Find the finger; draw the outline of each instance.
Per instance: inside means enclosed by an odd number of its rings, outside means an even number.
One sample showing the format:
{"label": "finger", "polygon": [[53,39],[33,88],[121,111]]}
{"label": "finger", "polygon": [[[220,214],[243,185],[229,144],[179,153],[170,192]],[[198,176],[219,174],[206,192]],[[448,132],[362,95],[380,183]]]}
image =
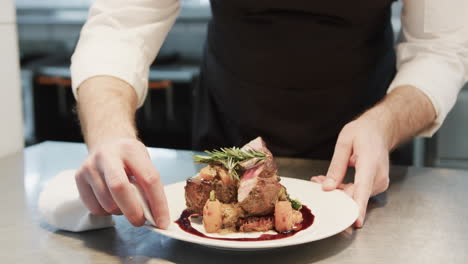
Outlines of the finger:
{"label": "finger", "polygon": [[143,190],[150,205],[151,213],[156,224],[159,228],[166,229],[170,224],[169,210],[162,182],[159,173],[153,165],[145,148],[144,151],[139,151],[127,156],[126,161],[127,166],[129,166],[139,185]]}
{"label": "finger", "polygon": [[315,176],[311,177],[310,181],[311,180],[313,182],[321,184],[326,178],[326,176],[322,175],[318,175],[320,176]]}
{"label": "finger", "polygon": [[341,234],[345,236],[345,238],[352,239],[352,237],[354,233],[355,229],[354,228],[350,226],[351,227],[349,227],[343,231],[342,232]]}
{"label": "finger", "polygon": [[331,163],[326,176],[327,178],[323,183],[323,190],[328,191],[335,189],[342,182],[347,170],[350,157],[352,150],[352,145],[346,141],[338,139],[334,152]]}
{"label": "finger", "polygon": [[84,204],[93,215],[97,215],[100,216],[105,215],[109,215],[109,213],[104,210],[98,201],[91,187],[85,180],[81,171],[77,171],[79,172],[75,175],[75,180],[78,191],[81,199]]}
{"label": "finger", "polygon": [[121,163],[121,161],[117,159],[115,160],[109,160],[102,162],[106,165],[101,168],[105,176],[105,180],[113,199],[131,224],[135,226],[142,226],[145,221],[143,210],[132,188],[124,169],[121,165],[115,165]]}
{"label": "finger", "polygon": [[85,172],[84,176],[91,187],[93,192],[99,203],[106,212],[117,215],[121,215],[122,213],[116,202],[114,200],[103,178],[104,177],[94,166],[90,166],[84,170]]}
{"label": "finger", "polygon": [[353,183],[348,183],[350,184],[345,184],[339,187],[341,189],[349,196],[352,198],[354,193],[355,188]]}
{"label": "finger", "polygon": [[355,224],[355,226],[359,228],[362,227],[364,222],[367,208],[367,205],[372,192],[374,178],[377,171],[377,163],[372,161],[372,158],[369,158],[363,162],[358,162],[356,165],[355,185],[354,190],[353,197],[359,207],[359,216]]}
{"label": "finger", "polygon": [[352,154],[349,160],[348,166],[351,167],[355,167],[357,158],[357,155],[353,154],[353,156]]}

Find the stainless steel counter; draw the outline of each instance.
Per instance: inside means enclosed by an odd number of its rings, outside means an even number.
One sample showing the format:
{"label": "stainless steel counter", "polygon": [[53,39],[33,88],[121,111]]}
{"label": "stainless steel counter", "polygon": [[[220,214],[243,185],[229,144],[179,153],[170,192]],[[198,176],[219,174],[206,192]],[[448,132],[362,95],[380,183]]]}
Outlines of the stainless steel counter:
{"label": "stainless steel counter", "polygon": [[[393,167],[391,171],[392,184],[387,192],[372,199],[365,227],[360,230],[342,233],[327,239],[303,245],[273,250],[250,252],[221,251],[163,237],[144,228],[134,228],[121,217],[115,217],[117,224],[115,228],[79,233],[74,233],[59,231],[40,220],[37,214],[36,200],[46,181],[62,170],[78,167],[87,154],[83,144],[47,142],[27,148],[24,152],[0,159],[0,192],[1,196],[0,211],[0,263],[7,263],[237,263],[259,263],[468,263],[468,205],[466,192],[468,188],[468,172],[459,170]],[[166,184],[183,180],[194,174],[197,168],[191,161],[191,152],[162,149],[150,149],[150,153]],[[291,177],[306,178],[326,171],[327,162],[293,159],[278,159],[281,175]]]}

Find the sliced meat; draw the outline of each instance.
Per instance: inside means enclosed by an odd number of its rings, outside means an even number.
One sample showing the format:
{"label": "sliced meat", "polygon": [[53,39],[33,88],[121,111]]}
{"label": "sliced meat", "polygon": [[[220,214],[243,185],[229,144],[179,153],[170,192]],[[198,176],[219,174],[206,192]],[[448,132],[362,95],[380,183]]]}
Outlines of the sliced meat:
{"label": "sliced meat", "polygon": [[274,221],[272,216],[265,216],[261,217],[249,217],[243,220],[242,220],[241,224],[239,228],[239,231],[244,232],[264,232],[273,229]]}
{"label": "sliced meat", "polygon": [[237,184],[225,184],[223,181],[219,180],[214,180],[212,183],[213,189],[215,190],[216,194],[216,198],[222,202],[223,203],[233,203],[237,202],[237,198],[238,186]]}
{"label": "sliced meat", "polygon": [[213,190],[212,184],[210,181],[206,181],[195,177],[196,178],[191,178],[187,180],[185,188],[185,197],[187,209],[197,214],[201,214],[204,206],[209,197],[210,191]]}
{"label": "sliced meat", "polygon": [[258,158],[252,158],[245,161],[239,163],[239,164],[244,170],[248,170],[261,165],[265,163],[264,162],[265,160],[260,161],[260,159]]}
{"label": "sliced meat", "polygon": [[250,149],[264,152],[268,154],[272,154],[271,153],[266,147],[266,144],[262,138],[261,137],[257,137],[246,144],[240,149],[245,150],[246,150]]}
{"label": "sliced meat", "polygon": [[240,202],[246,199],[247,197],[257,184],[259,179],[259,174],[261,173],[262,167],[258,167],[245,171],[246,172],[242,175],[241,180],[239,185],[237,201],[238,200]]}
{"label": "sliced meat", "polygon": [[242,150],[249,150],[249,149],[266,153],[269,156],[261,162],[256,159],[251,159],[244,162],[240,165],[246,170],[248,170],[258,166],[263,166],[264,168],[262,172],[258,175],[261,177],[267,178],[275,175],[277,171],[277,166],[273,158],[273,156],[266,146],[266,144],[261,137],[257,137],[242,147]]}
{"label": "sliced meat", "polygon": [[246,171],[241,180],[238,192],[238,201],[241,208],[245,210],[248,215],[257,216],[262,216],[274,213],[275,204],[278,200],[281,191],[284,187],[279,182],[279,177],[277,176],[266,178],[258,177],[262,170],[262,167],[257,167],[247,171]]}

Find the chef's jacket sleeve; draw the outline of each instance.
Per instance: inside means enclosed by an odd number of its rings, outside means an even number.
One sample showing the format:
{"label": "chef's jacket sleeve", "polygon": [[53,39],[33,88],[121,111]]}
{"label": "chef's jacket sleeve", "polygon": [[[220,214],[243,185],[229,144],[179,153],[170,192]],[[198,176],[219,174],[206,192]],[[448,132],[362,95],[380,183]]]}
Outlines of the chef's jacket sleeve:
{"label": "chef's jacket sleeve", "polygon": [[390,92],[394,89],[401,86],[410,85],[419,89],[429,98],[433,105],[437,116],[433,124],[427,129],[421,132],[420,136],[431,136],[436,132],[455,103],[459,92],[468,79],[468,29],[468,0],[405,0],[401,19],[402,21],[401,43],[397,45],[397,75],[387,91]]}
{"label": "chef's jacket sleeve", "polygon": [[77,97],[77,90],[84,81],[95,76],[110,76],[118,78],[130,84],[136,91],[139,107],[143,104],[148,88],[149,67],[155,58],[165,38],[173,24],[179,12],[180,6],[179,0],[96,0],[90,8],[88,19],[82,29],[79,40],[71,61],[72,88],[76,99]]}

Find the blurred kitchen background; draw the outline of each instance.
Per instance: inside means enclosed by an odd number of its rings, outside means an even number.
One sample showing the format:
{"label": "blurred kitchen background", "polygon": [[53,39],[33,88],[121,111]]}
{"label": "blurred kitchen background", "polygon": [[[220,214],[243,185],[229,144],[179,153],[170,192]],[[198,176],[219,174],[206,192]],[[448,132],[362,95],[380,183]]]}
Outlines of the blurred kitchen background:
{"label": "blurred kitchen background", "polygon": [[[16,0],[16,14],[19,44],[24,124],[24,136],[26,146],[48,140],[81,142],[82,138],[74,108],[75,103],[70,87],[70,74],[69,70],[70,58],[78,38],[80,30],[87,16],[87,12],[92,0]],[[144,105],[138,112],[137,121],[141,137],[148,146],[189,149],[192,106],[192,91],[198,75],[198,68],[202,55],[202,47],[204,43],[207,23],[210,18],[210,13],[208,0],[183,0],[181,13],[151,69],[149,84],[150,89]],[[440,131],[431,139],[416,139],[410,143],[410,151],[407,159],[409,163],[418,166],[434,166],[460,168],[468,168],[468,94],[466,88],[461,94],[457,104]],[[396,2],[393,7],[393,21],[396,37],[401,27],[399,20],[401,3]]]}

